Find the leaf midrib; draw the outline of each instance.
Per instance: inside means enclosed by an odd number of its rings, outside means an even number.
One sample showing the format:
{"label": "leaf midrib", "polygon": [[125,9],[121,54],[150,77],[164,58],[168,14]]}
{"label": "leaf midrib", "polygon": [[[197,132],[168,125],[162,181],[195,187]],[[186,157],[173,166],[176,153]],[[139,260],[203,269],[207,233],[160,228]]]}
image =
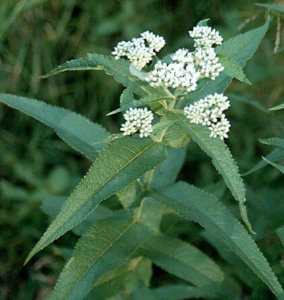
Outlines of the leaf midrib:
{"label": "leaf midrib", "polygon": [[[220,46],[219,50],[217,47],[216,52],[220,55],[222,55],[231,59],[235,59],[240,52],[244,50],[247,46],[247,44],[243,43],[242,43],[241,47],[237,49],[241,49],[239,51],[235,53],[235,52],[230,56],[226,56],[223,51],[222,46]],[[240,62],[240,65],[245,65],[248,60],[254,55],[252,54],[244,61]],[[252,39],[250,39],[250,43],[256,41],[254,40],[258,40],[258,39],[254,34],[254,38]],[[239,35],[244,35],[247,33],[242,33]],[[260,29],[258,28],[254,29],[256,30]],[[226,42],[230,41],[230,39],[226,41]],[[265,25],[265,24],[261,26],[261,27]],[[219,52],[221,49],[221,53]],[[248,32],[250,32],[249,30]]]}
{"label": "leaf midrib", "polygon": [[[95,191],[92,197],[102,189],[106,184],[110,182],[110,180],[116,176],[125,168],[138,157],[156,143],[152,142],[144,148],[143,149],[143,150],[138,153],[130,160],[121,167],[120,168],[115,174],[108,178],[106,182]],[[69,220],[69,219],[73,217],[77,212],[79,210],[89,201],[89,199],[80,206],[78,208],[76,212],[68,216],[70,217],[60,226],[63,227]],[[36,253],[41,250],[43,246],[41,246],[39,250],[37,252],[33,253],[31,257],[28,258],[26,262]],[[53,230],[49,235],[49,237],[57,231],[55,230],[56,231]],[[101,202],[103,200],[102,198]],[[61,233],[60,237],[62,235]],[[43,244],[44,243],[40,244],[43,245]]]}
{"label": "leaf midrib", "polygon": [[[183,265],[186,265],[199,273],[203,276],[216,283],[217,281],[209,277],[208,276],[208,275],[203,273],[192,265],[187,262],[188,263],[183,262],[181,259],[171,255],[171,254],[163,252],[164,251],[160,251],[163,254],[168,256],[177,261]],[[150,247],[146,245],[141,248],[143,248],[147,250],[147,249],[153,252],[153,248]],[[154,249],[154,251],[157,253],[159,253],[159,251],[158,250]],[[181,216],[179,213],[178,214]],[[163,268],[162,266],[161,268]]]}
{"label": "leaf midrib", "polygon": [[[130,228],[136,224],[135,222],[131,222],[117,237],[107,248],[102,251],[97,259],[82,273],[78,279],[75,284],[77,285],[78,282],[87,274],[89,270],[111,247],[127,232]],[[66,292],[66,296],[68,296],[72,291],[74,287],[70,287]]]}
{"label": "leaf midrib", "polygon": [[[230,183],[231,188],[233,189],[237,199],[240,203],[242,203],[246,202],[245,200],[245,196],[244,198],[240,198],[238,195],[238,190],[236,191],[233,185]],[[203,138],[198,134],[199,133],[194,131],[194,133],[202,143],[205,147],[206,148],[208,149],[208,147],[206,147],[206,143],[205,145]],[[179,120],[183,122],[185,126],[189,126],[186,124],[186,120],[185,120],[178,115],[180,114],[174,113],[173,113]],[[216,161],[219,165],[220,167],[220,161],[218,157],[217,160],[215,155],[213,159],[213,156],[212,159]],[[222,169],[223,171],[223,166]]]}
{"label": "leaf midrib", "polygon": [[[81,135],[76,135],[66,127],[63,127],[60,123],[58,124],[52,125],[52,122],[46,121],[44,121],[31,113],[27,112],[23,109],[21,107],[21,109],[16,106],[6,102],[5,100],[1,99],[1,94],[0,97],[0,102],[8,106],[18,110],[47,126],[54,130],[57,135],[59,135],[56,131],[61,130],[68,132],[69,135],[76,138],[81,142],[86,145],[87,145],[93,149],[93,145],[88,143],[79,136]],[[78,114],[61,107],[57,107],[43,102],[47,107],[52,106],[50,107],[54,108],[70,113],[79,117],[81,117],[82,116]],[[75,147],[65,140],[65,138],[61,137],[60,137],[62,139],[72,148],[82,153],[81,151],[76,149]],[[86,118],[83,117],[87,123],[92,124],[92,122]],[[12,96],[14,95],[7,94],[7,96]],[[97,152],[97,151],[94,147],[94,151]],[[39,101],[35,99],[31,100],[37,101]],[[104,128],[100,126],[102,130]],[[54,126],[58,126],[57,128]]]}
{"label": "leaf midrib", "polygon": [[[237,245],[233,236],[232,237],[225,231],[220,227],[219,223],[216,224],[216,223],[212,221],[210,217],[205,214],[199,209],[194,205],[195,209],[199,212],[201,212],[204,217],[210,222],[211,226],[212,226],[218,229],[230,240],[232,240],[235,247],[240,251],[242,256],[247,258],[252,266],[253,266],[253,270],[257,269],[259,273],[261,273],[263,277],[265,280],[261,279],[266,283],[267,283],[270,288],[275,292],[276,292],[274,286],[271,285],[270,280],[267,280],[267,278],[266,273],[263,273],[262,268],[257,268],[259,267],[252,262],[251,264],[252,259],[250,259],[242,249]],[[174,203],[174,199],[166,195],[153,191],[149,193],[158,200],[159,200],[159,195],[161,195],[169,199]],[[184,204],[178,201],[179,205],[180,205],[188,210],[189,208]],[[240,222],[236,219],[235,219],[237,224],[242,228],[242,226]],[[256,249],[258,256],[259,254],[261,255],[260,251],[256,245]],[[173,207],[177,212],[180,216],[184,217],[184,215],[182,214]],[[202,226],[199,221],[194,221],[200,224],[201,226],[205,228],[203,224]],[[283,293],[282,288],[280,285],[278,288],[280,287],[281,293]],[[263,258],[266,262],[268,265],[268,263],[264,256],[263,257]],[[209,195],[207,196],[214,198],[215,200],[215,197]],[[249,238],[254,242],[249,235],[248,234],[248,238]],[[278,293],[277,293],[276,295],[282,295]],[[278,279],[275,276],[276,280]],[[273,273],[271,269],[272,275]],[[279,285],[278,281],[277,282]]]}

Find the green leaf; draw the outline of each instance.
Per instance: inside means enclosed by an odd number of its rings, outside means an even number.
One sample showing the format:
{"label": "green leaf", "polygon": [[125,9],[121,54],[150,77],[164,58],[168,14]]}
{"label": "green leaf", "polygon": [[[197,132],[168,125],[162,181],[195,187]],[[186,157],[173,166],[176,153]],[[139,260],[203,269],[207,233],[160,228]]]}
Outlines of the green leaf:
{"label": "green leaf", "polygon": [[204,19],[198,22],[197,25],[198,26],[208,26],[208,21],[211,19],[208,18],[206,19]]}
{"label": "green leaf", "polygon": [[222,258],[223,259],[229,264],[230,268],[234,271],[233,273],[237,275],[242,281],[245,284],[251,287],[252,289],[258,282],[259,284],[259,279],[257,278],[252,270],[236,255],[232,252],[228,246],[220,239],[216,238],[217,237],[213,235],[208,232],[209,231],[205,231],[201,233],[203,234],[202,235],[206,240],[208,242],[214,247]]}
{"label": "green leaf", "polygon": [[134,76],[138,78],[143,81],[145,81],[147,77],[147,72],[141,71],[137,69],[136,68],[133,63],[131,63],[129,69],[130,73]]}
{"label": "green leaf", "polygon": [[148,226],[152,231],[156,233],[160,233],[160,226],[163,216],[167,214],[175,214],[175,212],[172,208],[157,200],[149,197],[148,197],[143,201],[143,205],[141,209],[140,215],[140,219],[141,224]]}
{"label": "green leaf", "polygon": [[158,300],[156,296],[152,291],[152,290],[146,287],[140,286],[139,286],[132,292],[130,300],[131,299],[132,300],[146,300],[144,299],[151,300]]}
{"label": "green leaf", "polygon": [[276,231],[279,238],[283,246],[284,246],[284,226],[281,227]]}
{"label": "green leaf", "polygon": [[[100,205],[82,222],[71,230],[77,235],[81,235],[92,225],[99,221],[99,220],[107,218],[118,211],[113,212],[113,211],[108,208],[104,206]],[[51,220],[54,220],[56,216],[60,211],[62,207],[67,200],[67,197],[54,196],[50,196],[43,200],[42,204],[41,205],[41,210],[50,217]]]}
{"label": "green leaf", "polygon": [[139,252],[143,256],[149,258],[152,262],[168,272],[184,280],[188,281],[197,286],[206,286],[212,284],[212,283],[219,284],[224,280],[224,275],[216,263],[198,249],[190,244],[175,238],[163,235],[152,236],[152,238],[144,244]]}
{"label": "green leaf", "polygon": [[248,84],[251,85],[251,83],[246,76],[242,68],[239,64],[239,63],[232,59],[224,56],[219,56],[219,61],[223,66],[225,68],[224,71],[229,77],[238,79],[240,81]]}
{"label": "green leaf", "polygon": [[125,216],[115,217],[100,221],[86,232],[79,241],[75,248],[73,256],[66,265],[61,274],[54,290],[47,299],[83,299],[95,285],[99,278],[108,272],[123,265],[134,253],[150,236],[147,228],[140,224],[134,223],[131,214],[125,214]]}
{"label": "green leaf", "polygon": [[266,8],[282,13],[284,13],[284,6],[282,6],[275,4],[258,3],[257,3],[254,4],[257,6]]}
{"label": "green leaf", "polygon": [[125,111],[130,108],[134,108],[144,106],[148,106],[155,103],[158,103],[163,100],[170,99],[169,97],[165,97],[147,96],[149,97],[144,97],[138,100],[133,100],[133,101],[121,106],[121,107],[107,114],[107,116],[109,116],[121,112]]}
{"label": "green leaf", "polygon": [[[284,153],[283,149],[278,149],[280,148],[276,149],[271,152],[265,158],[270,161],[273,162],[284,158]],[[252,173],[261,169],[267,165],[268,163],[264,160],[262,160],[258,163],[252,168],[247,172],[242,175],[245,176],[246,176]]]}
{"label": "green leaf", "polygon": [[168,285],[160,287],[153,289],[152,290],[158,299],[163,300],[172,300],[189,299],[202,298],[206,299],[215,298],[216,294],[212,293],[211,289],[209,289],[205,287],[195,287],[188,285],[177,284],[175,285]]}
{"label": "green leaf", "polygon": [[204,126],[191,123],[185,116],[177,114],[173,115],[173,114],[169,117],[180,121],[178,124],[198,145],[205,153],[211,157],[212,162],[216,169],[222,176],[226,184],[231,191],[235,199],[239,202],[240,212],[243,220],[251,232],[253,231],[249,222],[245,205],[246,197],[246,193],[244,184],[240,175],[238,167],[232,156],[232,155],[226,144],[219,138],[211,138],[209,133],[209,129]]}
{"label": "green leaf", "polygon": [[154,88],[150,87],[148,83],[140,80],[136,77],[131,74],[129,70],[130,65],[129,61],[123,60],[124,59],[115,60],[113,56],[94,53],[86,55],[86,57],[75,59],[68,61],[52,70],[47,74],[42,77],[47,78],[51,76],[56,75],[63,72],[70,71],[100,70],[106,71],[106,74],[113,76],[116,81],[120,83],[126,87],[132,84],[133,91],[138,95],[143,97],[147,94],[155,94],[158,90]]}
{"label": "green leaf", "polygon": [[248,104],[258,109],[262,112],[266,113],[267,115],[269,112],[269,110],[263,105],[259,102],[255,100],[252,99],[253,96],[249,94],[250,95],[243,95],[231,93],[227,93],[227,97],[228,95],[229,99],[231,99],[233,100],[232,103],[233,105],[233,102],[237,101],[239,102]]}
{"label": "green leaf", "polygon": [[258,248],[256,244],[249,235],[237,219],[228,211],[224,205],[213,196],[195,187],[183,182],[180,182],[169,188],[162,193],[150,192],[149,195],[172,207],[175,211],[186,218],[194,221],[198,223],[210,233],[221,240],[237,255],[255,272],[260,279],[264,281],[274,294],[279,298],[283,298],[283,290],[265,258]]}
{"label": "green leaf", "polygon": [[283,103],[279,105],[271,108],[268,110],[272,111],[276,110],[280,110],[284,109],[284,103]]}
{"label": "green leaf", "polygon": [[222,45],[216,48],[216,53],[232,59],[238,63],[242,67],[244,67],[246,63],[253,55],[257,49],[260,43],[267,31],[269,26],[270,18],[267,19],[264,25],[255,29],[249,31],[238,35],[225,41]]}
{"label": "green leaf", "polygon": [[129,295],[133,289],[142,284],[143,285],[148,286],[152,274],[151,261],[142,257],[138,257],[129,261],[126,265],[111,271],[107,273],[98,280],[93,289],[84,300],[94,300],[92,299],[100,300],[104,300],[110,297],[115,296],[119,293],[123,293],[125,295]]}
{"label": "green leaf", "polygon": [[162,142],[166,145],[167,145],[174,148],[179,148],[184,147],[189,143],[190,139],[189,135],[183,130],[174,122],[174,123],[170,125],[167,129],[165,134],[164,134]]}
{"label": "green leaf", "polygon": [[[247,61],[251,58],[257,49],[260,43],[267,31],[269,24],[269,17],[264,25],[257,28],[231,38],[223,43],[224,44],[216,48],[217,54],[225,56],[237,62],[241,67],[245,66]],[[183,107],[192,101],[195,101],[203,98],[209,94],[218,93],[223,93],[230,84],[232,80],[225,72],[222,72],[214,81],[210,80],[205,80],[201,82],[197,91],[193,92],[186,96],[182,102],[181,106]]]}
{"label": "green leaf", "polygon": [[118,198],[125,210],[126,209],[133,207],[133,206],[138,203],[139,199],[138,192],[141,192],[141,188],[136,180],[125,187],[117,193]]}
{"label": "green leaf", "polygon": [[134,95],[133,89],[132,85],[129,85],[128,87],[124,89],[120,97],[120,104],[121,106],[126,105],[131,103],[135,100]]}
{"label": "green leaf", "polygon": [[99,152],[105,145],[106,141],[110,135],[101,125],[92,122],[80,115],[60,107],[53,106],[37,100],[8,94],[0,94],[0,102],[1,102],[26,114],[32,117],[55,130],[56,134],[75,150],[83,154],[90,159],[94,160]]}
{"label": "green leaf", "polygon": [[179,148],[177,149],[173,148],[169,148],[167,158],[160,166],[155,169],[150,183],[150,187],[155,189],[164,187],[174,183],[184,163],[186,156],[186,147],[182,147],[184,148]]}
{"label": "green leaf", "polygon": [[112,140],[104,149],[97,158],[88,172],[70,196],[53,222],[36,245],[27,258],[26,262],[30,260],[32,256],[69,230],[73,228],[85,219],[91,213],[92,209],[96,208],[102,200],[105,200],[142,175],[147,171],[152,169],[163,161],[166,157],[165,150],[162,144],[158,144],[149,139],[143,139],[132,137],[125,137]]}
{"label": "green leaf", "polygon": [[284,166],[281,165],[273,162],[264,157],[262,157],[263,160],[274,167],[275,168],[279,170],[283,175],[284,173]]}
{"label": "green leaf", "polygon": [[284,158],[284,140],[280,138],[279,138],[271,137],[273,138],[263,139],[258,139],[261,143],[273,146],[280,147],[277,149],[273,150],[270,154],[265,157],[261,157],[264,158],[250,170],[242,175],[246,176],[262,168],[268,164],[269,164],[276,168],[282,173],[283,173],[283,168],[284,167],[279,164],[273,163],[276,161]]}
{"label": "green leaf", "polygon": [[284,139],[273,137],[271,138],[263,139],[259,139],[259,140],[261,143],[274,146],[284,149]]}

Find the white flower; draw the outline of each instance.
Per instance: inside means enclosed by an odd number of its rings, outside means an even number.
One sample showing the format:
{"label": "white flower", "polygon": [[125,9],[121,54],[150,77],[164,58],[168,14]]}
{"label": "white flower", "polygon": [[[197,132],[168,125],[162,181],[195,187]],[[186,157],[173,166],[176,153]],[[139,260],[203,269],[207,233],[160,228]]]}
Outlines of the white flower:
{"label": "white flower", "polygon": [[134,38],[130,41],[125,41],[119,42],[112,53],[115,57],[116,60],[122,57],[127,57],[139,71],[144,67],[150,62],[151,62],[153,57],[156,53],[160,51],[165,44],[164,38],[154,34],[148,31],[142,33],[140,38]]}
{"label": "white flower", "polygon": [[224,70],[224,67],[220,64],[217,56],[213,48],[197,48],[193,54],[195,59],[195,63],[197,67],[197,69],[200,73],[201,77],[206,78],[210,78],[214,81],[218,75]]}
{"label": "white flower", "polygon": [[194,58],[193,55],[188,49],[182,48],[183,49],[179,49],[171,56],[173,61],[185,64],[192,63],[194,62]]}
{"label": "white flower", "polygon": [[228,133],[230,128],[230,124],[224,115],[223,111],[229,108],[230,104],[227,97],[222,94],[214,93],[216,94],[206,96],[205,98],[198,101],[184,108],[184,112],[185,116],[189,119],[191,123],[204,125],[208,127],[211,132],[210,136],[215,137],[219,136],[222,140],[228,137]]}
{"label": "white flower", "polygon": [[[159,86],[163,86],[169,88],[177,88],[184,89],[189,92],[197,89],[197,82],[200,76],[199,72],[195,68],[193,62],[189,58],[182,61],[182,57],[179,53],[174,56],[174,62],[167,64],[160,61],[156,63],[152,72],[148,73],[146,79],[152,87]],[[184,63],[187,59],[188,63]]]}
{"label": "white flower", "polygon": [[152,127],[153,115],[152,111],[151,111],[146,108],[131,108],[125,112],[123,116],[126,122],[121,126],[121,130],[123,133],[123,135],[131,135],[139,131],[140,135],[141,138],[149,136],[152,133],[153,129]]}
{"label": "white flower", "polygon": [[210,136],[215,138],[218,136],[223,140],[224,138],[228,138],[228,133],[230,129],[230,123],[227,118],[223,115],[220,121],[216,123],[212,123],[209,129],[211,131]]}
{"label": "white flower", "polygon": [[215,44],[217,45],[221,45],[223,41],[223,39],[219,33],[219,32],[212,28],[208,26],[195,26],[192,31],[189,31],[189,35],[194,39],[194,47],[199,48],[206,48],[211,47]]}
{"label": "white flower", "polygon": [[159,52],[165,45],[165,41],[163,37],[161,36],[155,35],[154,33],[147,31],[143,33],[142,32],[141,36],[148,44],[150,48],[151,48],[156,51],[154,52]]}

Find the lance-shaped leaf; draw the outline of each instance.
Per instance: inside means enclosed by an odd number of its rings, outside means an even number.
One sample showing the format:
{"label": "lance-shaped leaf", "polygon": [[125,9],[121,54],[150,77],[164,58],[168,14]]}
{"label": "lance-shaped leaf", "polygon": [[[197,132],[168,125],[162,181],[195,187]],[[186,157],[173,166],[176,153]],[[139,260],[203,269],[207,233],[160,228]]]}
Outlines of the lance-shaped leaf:
{"label": "lance-shaped leaf", "polygon": [[220,239],[237,255],[256,273],[259,278],[263,280],[275,295],[282,299],[284,297],[282,288],[267,261],[255,243],[239,221],[228,211],[224,205],[213,196],[195,187],[183,182],[180,182],[161,193],[151,192],[150,196],[155,198],[172,207],[178,213],[186,218],[194,221],[198,223],[214,236]]}
{"label": "lance-shaped leaf", "polygon": [[110,135],[101,125],[92,122],[81,115],[60,107],[53,106],[37,100],[8,94],[0,94],[0,102],[1,102],[26,114],[34,118],[55,130],[57,135],[73,148],[92,160],[94,160],[100,150],[105,146],[106,140]]}
{"label": "lance-shaped leaf", "polygon": [[221,287],[219,285],[213,284],[209,286],[197,287],[188,285],[180,284],[173,284],[167,285],[152,289],[152,291],[159,300],[174,300],[202,298],[203,299],[240,299],[240,291],[239,287],[235,285],[233,281],[227,276]]}
{"label": "lance-shaped leaf", "polygon": [[272,4],[260,3],[255,3],[256,6],[262,7],[273,10],[277,12],[284,13],[284,7],[276,4]]}
{"label": "lance-shaped leaf", "polygon": [[232,105],[236,102],[244,103],[256,108],[262,112],[266,114],[269,114],[269,110],[266,107],[256,100],[254,100],[252,95],[250,94],[246,94],[242,95],[233,93],[226,93],[226,94],[231,101]]}
{"label": "lance-shaped leaf", "polygon": [[272,166],[277,169],[283,174],[284,174],[284,166],[281,165],[277,163],[275,163],[271,161],[264,157],[262,157],[265,162],[266,162]]}
{"label": "lance-shaped leaf", "polygon": [[124,137],[113,140],[109,143],[99,155],[88,172],[70,196],[53,222],[36,245],[27,258],[26,262],[35,254],[63,234],[77,225],[87,217],[91,212],[102,200],[106,199],[120,190],[128,184],[141,176],[147,171],[152,169],[163,161],[166,157],[165,150],[162,144],[155,143],[150,139],[143,139],[132,137]]}
{"label": "lance-shaped leaf", "polygon": [[168,151],[168,156],[166,160],[157,168],[155,170],[151,179],[150,186],[152,188],[162,188],[163,186],[167,186],[174,183],[184,163],[186,155],[186,147],[182,147],[184,148],[177,148],[179,149],[171,148]]}
{"label": "lance-shaped leaf", "polygon": [[172,118],[177,119],[181,122],[176,123],[191,137],[193,141],[197,143],[200,148],[211,157],[213,164],[217,170],[222,176],[226,184],[231,191],[235,199],[239,202],[240,212],[243,220],[246,224],[251,232],[253,232],[249,221],[247,215],[246,206],[245,208],[246,194],[245,187],[242,179],[240,175],[238,167],[232,156],[232,155],[226,144],[219,138],[214,138],[210,137],[210,133],[208,128],[204,126],[191,123],[185,116],[178,114],[173,114],[169,116]]}
{"label": "lance-shaped leaf", "polygon": [[[247,61],[251,58],[257,49],[260,43],[267,31],[269,24],[269,17],[264,25],[257,28],[238,35],[227,40],[220,46],[216,48],[217,55],[222,55],[237,62],[241,67],[245,66]],[[191,93],[187,96],[185,98],[181,106],[186,106],[189,102],[198,100],[208,95],[216,92],[221,93],[228,87],[232,80],[224,71],[214,80],[204,80],[196,91]]]}
{"label": "lance-shaped leaf", "polygon": [[[168,157],[159,167],[155,168],[150,181],[150,189],[162,189],[174,183],[179,172],[184,162],[186,154],[186,147],[177,149],[171,148],[168,151]],[[143,202],[143,206],[141,207],[140,222],[151,228],[152,231],[156,233],[160,233],[160,226],[163,216],[170,214],[175,214],[175,212],[172,208],[157,200],[149,197]]]}
{"label": "lance-shaped leaf", "polygon": [[246,63],[253,55],[257,49],[260,43],[267,31],[270,22],[270,18],[267,18],[265,24],[257,28],[244,33],[238,35],[225,41],[222,45],[216,48],[216,52],[220,55],[223,55],[236,61],[243,67],[244,67]]}
{"label": "lance-shaped leaf", "polygon": [[170,207],[159,201],[155,199],[149,197],[144,200],[143,205],[141,208],[140,217],[140,222],[150,228],[151,230],[152,231],[156,233],[160,233],[160,226],[163,216],[169,214],[176,214],[174,210]]}
{"label": "lance-shaped leaf", "polygon": [[[117,210],[114,211],[102,205],[100,205],[82,222],[77,226],[72,229],[73,232],[78,235],[82,235],[89,227],[97,222],[102,219],[104,219],[110,217],[110,216],[120,212],[121,211]],[[67,197],[53,196],[49,196],[43,200],[41,207],[41,210],[50,217],[51,220],[54,220],[56,216],[60,211],[62,207],[67,200]]]}
{"label": "lance-shaped leaf", "polygon": [[276,230],[276,232],[277,234],[283,246],[284,246],[284,226],[281,227]]}
{"label": "lance-shaped leaf", "polygon": [[152,265],[150,260],[142,257],[138,257],[131,260],[125,265],[121,267],[111,271],[107,273],[99,279],[92,290],[84,300],[104,300],[109,298],[113,296],[117,296],[119,293],[123,293],[124,295],[128,295],[138,286],[143,285],[148,286],[151,278],[152,272]]}
{"label": "lance-shaped leaf", "polygon": [[220,284],[224,279],[224,274],[215,262],[195,247],[183,241],[169,236],[161,235],[156,235],[144,244],[139,251],[139,254],[152,260],[153,263],[170,273],[197,286],[207,286],[213,283]]}
{"label": "lance-shaped leaf", "polygon": [[259,140],[261,143],[269,145],[278,147],[284,149],[284,139],[273,137],[265,139],[259,139]]}
{"label": "lance-shaped leaf", "polygon": [[167,285],[153,289],[152,290],[156,297],[160,300],[174,300],[189,299],[202,298],[206,299],[215,298],[218,296],[209,288],[203,287],[196,287],[188,285],[177,284],[175,285]]}
{"label": "lance-shaped leaf", "polygon": [[267,165],[268,164],[267,160],[271,162],[273,162],[277,161],[281,159],[284,159],[284,150],[280,148],[277,148],[271,152],[265,157],[266,161],[264,160],[262,160],[259,162],[252,168],[247,172],[242,175],[245,176],[246,176],[252,173],[261,169]]}
{"label": "lance-shaped leaf", "polygon": [[74,254],[66,265],[61,274],[54,290],[47,299],[83,299],[95,285],[99,278],[108,272],[123,265],[146,240],[151,236],[147,228],[140,224],[133,222],[132,214],[125,213],[124,216],[110,218],[99,222],[88,230],[79,241],[75,248]]}
{"label": "lance-shaped leaf", "polygon": [[258,277],[256,277],[254,272],[236,255],[230,251],[230,249],[221,239],[217,239],[216,237],[205,230],[206,231],[202,232],[202,236],[206,239],[206,241],[210,243],[212,247],[214,247],[221,257],[230,265],[230,270],[234,270],[234,274],[238,275],[238,276],[243,282],[245,284],[253,288],[260,280]]}
{"label": "lance-shaped leaf", "polygon": [[47,78],[51,76],[56,75],[63,72],[70,71],[100,70],[105,71],[109,75],[113,76],[116,81],[120,83],[126,87],[131,85],[134,93],[140,96],[144,96],[148,94],[155,94],[161,89],[156,89],[150,86],[147,82],[139,80],[139,79],[131,74],[129,70],[130,62],[123,59],[115,60],[113,56],[94,53],[91,53],[84,57],[68,61],[52,70],[47,74],[42,77]]}
{"label": "lance-shaped leaf", "polygon": [[143,98],[142,98],[139,100],[134,100],[131,102],[127,104],[123,105],[119,108],[107,114],[107,116],[109,116],[121,112],[125,111],[130,108],[133,108],[150,105],[153,104],[158,103],[164,100],[170,99],[172,98],[166,97],[148,96]]}
{"label": "lance-shaped leaf", "polygon": [[242,68],[239,64],[239,63],[232,59],[224,56],[219,56],[219,61],[225,69],[224,70],[224,71],[229,77],[238,79],[238,80],[251,85],[251,83],[246,76]]}
{"label": "lance-shaped leaf", "polygon": [[269,109],[271,111],[277,110],[281,110],[284,109],[284,103],[281,104],[276,106]]}

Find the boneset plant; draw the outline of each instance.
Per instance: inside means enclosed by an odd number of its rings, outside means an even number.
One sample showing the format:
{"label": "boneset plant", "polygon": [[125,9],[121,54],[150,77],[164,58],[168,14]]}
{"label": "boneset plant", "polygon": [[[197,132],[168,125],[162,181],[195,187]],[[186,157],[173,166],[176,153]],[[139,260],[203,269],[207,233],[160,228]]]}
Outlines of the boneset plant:
{"label": "boneset plant", "polygon": [[[37,119],[53,129],[60,138],[93,162],[91,168],[65,202],[57,216],[28,256],[26,263],[37,253],[68,231],[73,230],[80,237],[73,254],[63,270],[49,299],[103,299],[119,295],[124,298],[142,296],[146,299],[176,299],[198,297],[228,299],[237,295],[238,287],[227,271],[220,268],[214,260],[189,243],[161,232],[161,221],[167,214],[196,223],[205,229],[204,236],[209,236],[221,247],[225,247],[240,261],[238,267],[245,272],[253,271],[270,289],[279,298],[283,297],[283,290],[265,258],[250,235],[254,233],[249,221],[245,205],[246,197],[245,187],[237,166],[224,140],[229,137],[230,123],[223,112],[230,107],[230,101],[223,93],[234,78],[249,84],[243,69],[256,50],[268,28],[269,20],[262,26],[224,41],[219,32],[209,27],[204,19],[189,34],[194,41],[194,49],[183,48],[163,57],[157,57],[166,44],[164,38],[147,31],[142,33],[140,37],[118,43],[111,55],[89,54],[85,57],[69,61],[51,71],[45,78],[65,71],[103,70],[125,87],[120,99],[120,107],[108,115],[123,113],[124,122],[121,126],[121,133],[111,134],[105,129],[75,113],[32,99],[5,94],[0,94],[0,101]],[[189,143],[196,143],[212,160],[214,166],[239,205],[241,218],[248,230],[234,217],[218,197],[185,182],[175,182],[185,159],[186,147]],[[153,264],[183,280],[181,284],[172,284],[153,289],[149,287]],[[122,208],[115,210],[103,205],[115,197],[120,201]]]}

